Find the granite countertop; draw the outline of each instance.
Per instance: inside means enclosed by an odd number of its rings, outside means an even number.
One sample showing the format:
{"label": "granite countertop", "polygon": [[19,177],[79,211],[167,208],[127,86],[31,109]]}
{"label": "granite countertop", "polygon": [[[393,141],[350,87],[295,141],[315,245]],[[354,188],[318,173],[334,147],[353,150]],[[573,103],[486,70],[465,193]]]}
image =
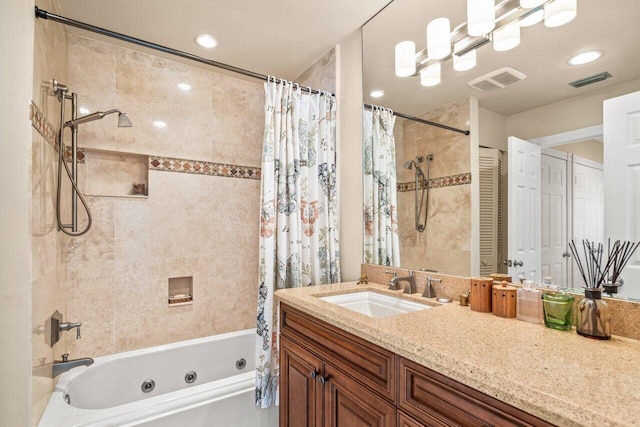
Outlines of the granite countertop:
{"label": "granite countertop", "polygon": [[[374,284],[364,285],[349,282],[337,284],[280,290],[275,295],[280,301],[449,377],[552,423],[562,426],[640,426],[640,341],[616,336],[606,342],[580,337],[575,331],[556,331],[544,326],[472,311],[458,303],[439,304],[418,294],[406,295],[399,291],[389,291],[386,286]],[[425,303],[436,307],[386,318],[372,318],[314,297],[353,292],[362,290],[372,290]]]}

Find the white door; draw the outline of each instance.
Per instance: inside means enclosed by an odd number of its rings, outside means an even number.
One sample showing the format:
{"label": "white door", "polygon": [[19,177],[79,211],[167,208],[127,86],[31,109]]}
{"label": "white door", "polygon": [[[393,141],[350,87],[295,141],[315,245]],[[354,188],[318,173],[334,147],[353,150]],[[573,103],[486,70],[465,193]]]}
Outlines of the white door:
{"label": "white door", "polygon": [[514,137],[508,137],[508,260],[511,264],[508,270],[515,282],[522,275],[527,279],[540,283],[541,276],[540,271],[541,257],[540,253],[541,239],[541,223],[540,216],[541,204],[540,181],[540,147],[536,145]]}
{"label": "white door", "polygon": [[545,149],[541,156],[541,277],[552,277],[553,283],[563,287],[568,287],[568,264],[569,260],[567,256],[568,246],[568,218],[567,214],[568,200],[567,171],[567,154],[555,150]]}
{"label": "white door", "polygon": [[[640,240],[640,91],[604,101],[604,146],[605,236],[613,241],[618,239],[636,242]],[[640,298],[640,250],[635,253],[622,274],[625,284],[619,288],[620,295],[629,297]]]}
{"label": "white door", "polygon": [[[583,238],[595,243],[605,243],[604,238],[604,186],[603,165],[574,155],[573,162],[573,239],[580,248]],[[584,282],[575,263],[573,263],[573,288],[579,288],[584,286]]]}

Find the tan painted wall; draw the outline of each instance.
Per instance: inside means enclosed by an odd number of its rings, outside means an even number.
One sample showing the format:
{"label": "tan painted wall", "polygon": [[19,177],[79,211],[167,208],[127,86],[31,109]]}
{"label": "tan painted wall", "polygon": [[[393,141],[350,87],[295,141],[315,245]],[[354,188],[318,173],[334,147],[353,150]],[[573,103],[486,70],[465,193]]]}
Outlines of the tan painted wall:
{"label": "tan painted wall", "polygon": [[363,258],[363,198],[362,175],[362,41],[360,30],[336,48],[336,63],[337,67],[336,92],[339,107],[337,120],[339,172],[340,228],[341,252],[341,272],[343,281],[356,280],[360,275],[360,269]]}
{"label": "tan painted wall", "polygon": [[[561,101],[507,117],[507,136],[514,136],[524,139],[536,138],[587,127],[602,124],[603,116],[603,109],[602,102],[607,99],[640,90],[640,79],[607,88],[584,95],[578,95],[572,98]],[[580,93],[578,88],[576,94]]]}
{"label": "tan painted wall", "polygon": [[507,117],[484,108],[479,108],[479,142],[480,146],[499,149],[506,151],[507,149],[507,133],[506,129]]}
{"label": "tan painted wall", "polygon": [[588,140],[559,146],[552,147],[553,149],[576,155],[596,162],[603,163],[604,159],[603,151],[604,149],[602,142],[595,140]]}
{"label": "tan painted wall", "polygon": [[0,160],[0,216],[2,220],[2,237],[0,241],[0,350],[0,425],[21,427],[31,425],[31,347],[31,286],[31,250],[29,213],[30,209],[30,179],[31,131],[29,123],[29,104],[32,94],[34,1],[21,1],[3,2],[0,8],[0,74],[4,83],[0,120],[0,138],[4,149]]}

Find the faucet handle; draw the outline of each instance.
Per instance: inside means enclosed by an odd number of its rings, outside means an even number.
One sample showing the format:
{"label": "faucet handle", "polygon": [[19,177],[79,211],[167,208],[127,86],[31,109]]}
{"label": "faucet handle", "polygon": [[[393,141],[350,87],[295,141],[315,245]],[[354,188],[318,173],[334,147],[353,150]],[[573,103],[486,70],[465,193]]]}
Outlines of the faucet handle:
{"label": "faucet handle", "polygon": [[385,274],[392,275],[392,279],[393,278],[397,277],[397,272],[395,271],[386,271],[385,269]]}
{"label": "faucet handle", "polygon": [[66,353],[61,355],[62,359],[63,362],[67,362],[68,361],[69,353]]}

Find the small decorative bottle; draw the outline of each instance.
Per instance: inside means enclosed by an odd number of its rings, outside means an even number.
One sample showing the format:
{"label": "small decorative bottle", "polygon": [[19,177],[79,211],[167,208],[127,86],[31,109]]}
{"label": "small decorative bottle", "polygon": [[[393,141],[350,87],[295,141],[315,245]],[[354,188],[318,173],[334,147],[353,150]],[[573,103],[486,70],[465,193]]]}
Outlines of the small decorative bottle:
{"label": "small decorative bottle", "polygon": [[517,319],[529,322],[541,324],[544,322],[543,310],[542,291],[534,288],[534,282],[529,280],[524,282],[523,287],[517,290]]}
{"label": "small decorative bottle", "polygon": [[573,296],[562,292],[558,293],[543,294],[544,320],[545,326],[559,330],[569,330],[572,328],[573,320],[573,307],[575,299]]}
{"label": "small decorative bottle", "polygon": [[585,288],[585,297],[578,303],[577,322],[577,333],[586,337],[603,340],[607,340],[611,338],[611,315],[607,303],[601,299],[602,288]]}

